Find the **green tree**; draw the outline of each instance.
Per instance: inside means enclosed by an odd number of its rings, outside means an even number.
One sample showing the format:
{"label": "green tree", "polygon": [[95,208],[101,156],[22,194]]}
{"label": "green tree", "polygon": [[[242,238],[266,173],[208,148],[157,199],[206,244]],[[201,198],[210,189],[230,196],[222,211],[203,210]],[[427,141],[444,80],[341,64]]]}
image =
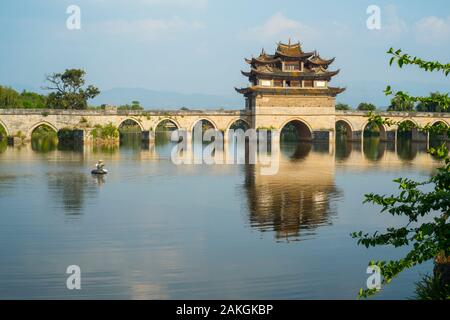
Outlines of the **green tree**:
{"label": "green tree", "polygon": [[0,108],[6,109],[9,108],[21,108],[23,107],[20,95],[18,92],[11,88],[7,87],[0,86]]}
{"label": "green tree", "polygon": [[20,98],[22,102],[23,107],[29,109],[37,109],[46,108],[47,98],[45,95],[37,94],[39,93],[29,92],[24,90],[20,95]]}
{"label": "green tree", "polygon": [[131,105],[129,104],[122,105],[118,107],[118,110],[143,110],[145,109],[141,106],[139,101],[132,101]]}
{"label": "green tree", "polygon": [[[388,213],[394,216],[405,216],[408,221],[404,226],[396,228],[390,227],[384,233],[376,232],[372,234],[360,232],[352,233],[352,237],[358,239],[358,244],[368,247],[381,246],[408,247],[409,251],[402,259],[386,261],[371,261],[368,265],[375,265],[380,268],[383,279],[383,284],[388,284],[403,271],[414,266],[431,260],[435,262],[434,276],[439,283],[441,293],[449,292],[450,272],[450,226],[449,222],[450,202],[450,159],[448,150],[445,143],[437,148],[429,148],[429,153],[435,157],[442,160],[442,165],[430,178],[423,181],[416,181],[405,178],[401,178],[394,180],[399,186],[399,194],[387,196],[370,193],[365,196],[365,202],[376,204],[382,207],[381,213]],[[425,61],[417,57],[413,58],[399,50],[395,51],[391,48],[388,52],[392,56],[390,64],[396,61],[401,69],[403,65],[413,64],[426,71],[443,71],[446,76],[450,73],[450,64]],[[412,96],[402,91],[394,92],[389,85],[385,90],[386,95],[392,95],[402,103],[434,103],[444,110],[448,110],[450,100],[447,94],[438,94],[428,97]],[[428,125],[422,127],[416,126],[419,131],[450,136],[450,128],[445,125]],[[374,124],[390,126],[398,126],[402,131],[402,123],[396,122],[378,115],[370,114],[369,121]],[[359,296],[365,297],[376,293],[376,289],[360,290]],[[423,285],[418,287],[420,292],[424,292]],[[447,294],[446,298],[450,299]]]}
{"label": "green tree", "polygon": [[[420,112],[448,112],[448,110],[445,110],[440,107],[436,102],[431,101],[427,101],[425,102],[419,102],[416,107],[416,110]],[[430,97],[435,98],[433,97],[437,97],[441,95],[439,92],[433,92],[435,93],[430,93]]]}
{"label": "green tree", "polygon": [[364,103],[360,103],[357,108],[358,111],[374,111],[376,110],[376,106],[374,104],[368,103],[362,102]]}
{"label": "green tree", "polygon": [[63,73],[55,73],[47,76],[46,80],[51,84],[45,88],[48,90],[54,90],[48,95],[47,104],[47,108],[60,109],[87,109],[88,107],[87,101],[97,96],[100,92],[97,87],[90,85],[85,88],[85,71],[78,69],[68,69]]}
{"label": "green tree", "polygon": [[335,107],[336,111],[337,110],[347,111],[352,109],[348,104],[342,103],[337,103]]}
{"label": "green tree", "polygon": [[407,102],[402,100],[397,97],[395,97],[391,99],[391,103],[387,110],[390,111],[413,111],[414,109],[414,103],[412,102]]}

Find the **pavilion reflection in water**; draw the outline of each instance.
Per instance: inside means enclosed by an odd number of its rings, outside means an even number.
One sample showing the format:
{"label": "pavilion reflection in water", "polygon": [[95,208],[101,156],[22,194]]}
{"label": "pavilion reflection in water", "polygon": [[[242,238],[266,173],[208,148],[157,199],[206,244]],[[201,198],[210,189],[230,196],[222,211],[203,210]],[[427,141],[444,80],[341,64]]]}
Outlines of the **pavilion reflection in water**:
{"label": "pavilion reflection in water", "polygon": [[330,159],[327,145],[304,143],[299,144],[285,144],[281,146],[281,150],[279,170],[276,175],[261,175],[258,165],[246,165],[244,188],[247,198],[250,226],[263,232],[272,231],[277,241],[295,241],[313,235],[318,227],[331,224],[336,211],[332,206],[333,198],[339,197],[339,193],[334,183],[334,163]]}

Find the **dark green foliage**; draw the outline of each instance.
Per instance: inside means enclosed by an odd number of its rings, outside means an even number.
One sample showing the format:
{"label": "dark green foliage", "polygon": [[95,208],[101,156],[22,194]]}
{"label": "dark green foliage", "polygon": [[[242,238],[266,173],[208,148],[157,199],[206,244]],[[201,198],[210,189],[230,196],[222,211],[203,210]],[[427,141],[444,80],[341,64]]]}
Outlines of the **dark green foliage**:
{"label": "dark green foliage", "polygon": [[84,77],[86,73],[80,69],[68,69],[63,73],[57,73],[47,76],[47,81],[51,84],[46,89],[54,91],[48,95],[47,103],[47,107],[53,109],[87,109],[88,107],[87,101],[95,97],[100,93],[99,89],[91,85],[84,88],[85,84]]}
{"label": "dark green foliage", "polygon": [[64,128],[60,130],[59,130],[57,134],[59,142],[65,144],[73,141],[74,139],[74,130],[73,130],[69,128]]}
{"label": "dark green foliage", "polygon": [[5,129],[0,123],[0,141],[5,140],[7,138],[7,134]]}
{"label": "dark green foliage", "polygon": [[450,300],[450,286],[447,285],[442,288],[439,278],[435,276],[425,275],[420,281],[416,283],[415,295],[414,298],[418,300]]}
{"label": "dark green foliage", "polygon": [[43,95],[37,93],[25,91],[23,91],[20,95],[20,100],[21,98],[23,108],[30,109],[41,109],[46,107],[47,99],[47,97]]}
{"label": "dark green foliage", "polygon": [[347,104],[341,103],[337,103],[335,107],[336,110],[347,111],[353,109]]}
{"label": "dark green foliage", "polygon": [[139,101],[132,101],[131,105],[127,104],[119,106],[117,109],[120,110],[143,110],[145,109],[141,106]]}
{"label": "dark green foliage", "polygon": [[419,102],[416,107],[416,110],[420,112],[448,112],[448,109],[444,109],[435,102],[433,102],[434,98],[438,98],[441,94],[438,92],[433,92],[435,93],[430,93],[431,101],[429,101]]}
{"label": "dark green foliage", "polygon": [[0,108],[20,108],[23,106],[22,102],[20,98],[20,94],[18,92],[11,88],[5,87],[0,86]]}
{"label": "dark green foliage", "polygon": [[376,106],[370,103],[368,103],[362,102],[364,103],[360,103],[357,108],[358,111],[374,111],[376,110]]}
{"label": "dark green foliage", "polygon": [[92,134],[94,138],[109,139],[114,139],[119,138],[119,132],[118,128],[111,123],[108,124],[103,126],[99,125],[95,126],[94,131],[93,129]]}
{"label": "dark green foliage", "polygon": [[[371,261],[368,265],[377,265],[381,270],[384,285],[389,283],[403,271],[414,266],[430,260],[437,261],[446,261],[450,255],[450,226],[449,222],[450,200],[450,161],[448,149],[444,143],[436,148],[429,148],[428,152],[435,157],[442,160],[443,165],[427,180],[418,182],[407,178],[399,178],[395,180],[399,188],[399,193],[394,195],[367,194],[365,201],[382,207],[381,213],[405,217],[409,220],[404,226],[397,228],[388,228],[384,233],[376,232],[372,234],[360,232],[352,232],[352,237],[358,239],[358,244],[368,248],[376,246],[410,247],[409,251],[402,259],[387,261]],[[450,128],[445,125],[428,125],[421,127],[407,121],[399,123],[393,120],[369,113],[369,122],[375,125],[398,126],[400,131],[415,129],[432,134],[450,136]],[[434,103],[447,111],[449,101],[448,94],[437,94],[431,97],[412,97],[402,92],[393,93],[389,85],[385,91],[386,95],[393,95],[402,103]],[[444,65],[437,62],[427,62],[417,58],[411,58],[407,55],[402,55],[400,50],[394,52],[392,48],[388,53],[393,55],[391,65],[397,58],[400,67],[406,64],[414,64],[427,71],[442,70],[448,75],[449,65]],[[418,289],[421,294],[433,286],[429,279],[418,285]],[[373,294],[377,291],[360,289],[359,297],[366,297]],[[446,290],[442,285],[439,289],[441,293]]]}
{"label": "dark green foliage", "polygon": [[413,111],[414,109],[414,103],[410,101],[404,101],[398,98],[399,97],[395,97],[391,99],[391,103],[387,110],[390,111]]}

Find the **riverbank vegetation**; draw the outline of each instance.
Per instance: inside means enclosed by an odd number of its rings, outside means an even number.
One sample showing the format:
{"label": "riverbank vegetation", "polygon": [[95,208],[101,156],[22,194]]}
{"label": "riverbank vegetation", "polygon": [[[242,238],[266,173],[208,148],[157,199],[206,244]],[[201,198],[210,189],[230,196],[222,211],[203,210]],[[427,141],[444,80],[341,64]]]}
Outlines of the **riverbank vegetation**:
{"label": "riverbank vegetation", "polygon": [[4,127],[0,124],[0,141],[5,140],[7,137],[7,133]]}
{"label": "riverbank vegetation", "polygon": [[117,144],[119,141],[120,133],[117,127],[112,124],[113,123],[108,123],[108,124],[101,126],[103,125],[96,125],[92,131],[92,136],[95,144],[100,145],[104,145]]}
{"label": "riverbank vegetation", "polygon": [[[378,267],[383,277],[382,283],[387,285],[403,271],[428,261],[434,261],[433,275],[425,277],[416,287],[417,298],[424,299],[450,299],[449,291],[450,281],[450,226],[449,222],[450,200],[450,157],[446,144],[442,142],[441,146],[428,148],[428,152],[436,158],[441,160],[442,164],[430,178],[424,181],[416,181],[406,178],[399,178],[393,181],[399,186],[399,194],[387,196],[372,193],[365,196],[365,202],[381,206],[381,213],[387,213],[397,216],[404,216],[409,221],[402,227],[390,227],[385,232],[365,233],[361,231],[352,233],[352,237],[358,240],[358,244],[367,248],[379,246],[407,247],[408,252],[402,259],[386,261],[385,260],[371,261],[368,265]],[[437,94],[427,97],[413,96],[401,91],[394,92],[389,85],[385,91],[385,95],[392,95],[394,100],[401,105],[409,105],[418,103],[427,104],[436,104],[442,110],[448,110],[450,105],[448,94]],[[404,54],[399,50],[395,51],[391,48],[388,52],[391,56],[390,64],[397,62],[400,69],[405,65],[417,65],[421,70],[442,72],[447,76],[450,72],[450,65],[427,61]],[[400,131],[409,130],[411,125],[420,131],[437,135],[450,137],[450,128],[445,125],[428,125],[421,127],[409,122],[407,125],[371,113],[368,121],[379,126],[398,126]],[[379,289],[373,288],[359,290],[359,297],[367,297],[376,293]]]}

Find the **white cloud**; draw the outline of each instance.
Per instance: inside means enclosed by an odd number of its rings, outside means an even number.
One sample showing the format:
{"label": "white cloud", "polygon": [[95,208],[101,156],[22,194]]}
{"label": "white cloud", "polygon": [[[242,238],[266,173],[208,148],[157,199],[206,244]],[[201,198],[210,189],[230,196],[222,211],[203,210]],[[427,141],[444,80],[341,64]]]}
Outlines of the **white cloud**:
{"label": "white cloud", "polygon": [[381,32],[384,37],[391,39],[400,37],[408,32],[408,27],[406,22],[399,16],[397,12],[397,8],[393,5],[388,5],[385,9],[381,11]]}
{"label": "white cloud", "polygon": [[450,17],[446,18],[441,18],[434,16],[429,16],[423,18],[416,23],[414,27],[415,32],[417,39],[420,43],[427,44],[435,45],[442,44],[450,42]]}
{"label": "white cloud", "polygon": [[258,40],[264,42],[274,40],[276,41],[281,40],[285,41],[290,38],[294,41],[301,41],[314,38],[315,30],[297,21],[287,18],[283,13],[279,12],[269,18],[263,25],[250,28],[241,33],[241,37],[247,39],[249,38]]}
{"label": "white cloud", "polygon": [[208,3],[208,0],[136,0],[139,2],[152,5],[166,5],[183,6],[204,7],[206,7]]}
{"label": "white cloud", "polygon": [[104,34],[118,36],[123,35],[139,37],[146,38],[144,39],[162,37],[172,33],[187,32],[203,29],[205,27],[203,23],[198,21],[189,21],[176,17],[169,19],[154,19],[132,20],[114,20],[97,23],[95,28]]}
{"label": "white cloud", "polygon": [[[199,8],[203,8],[207,7],[208,0],[129,0],[125,2],[129,5],[133,4],[138,5],[161,6],[187,7]],[[96,0],[97,2],[110,5],[110,4],[115,2],[118,3],[123,3],[123,0]],[[89,0],[90,3],[93,0]]]}

